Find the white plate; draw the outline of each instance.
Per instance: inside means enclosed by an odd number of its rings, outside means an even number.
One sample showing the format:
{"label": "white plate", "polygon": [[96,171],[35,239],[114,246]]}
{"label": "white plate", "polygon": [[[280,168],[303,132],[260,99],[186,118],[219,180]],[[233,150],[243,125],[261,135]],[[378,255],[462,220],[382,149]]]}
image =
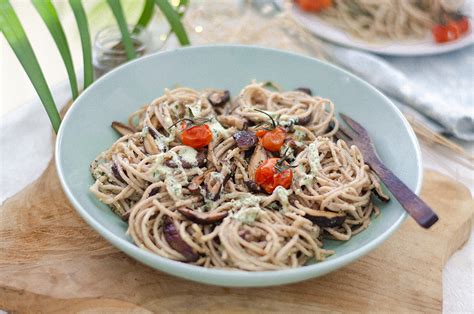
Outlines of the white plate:
{"label": "white plate", "polygon": [[415,56],[439,54],[448,52],[460,49],[474,43],[474,36],[472,30],[473,20],[470,18],[471,27],[468,34],[464,35],[458,40],[442,44],[436,44],[430,35],[420,41],[407,43],[401,42],[392,42],[380,44],[374,44],[365,42],[354,37],[342,30],[324,21],[315,14],[304,12],[295,6],[292,6],[291,13],[294,17],[296,21],[309,30],[317,36],[337,44],[368,51],[380,54],[398,56]]}

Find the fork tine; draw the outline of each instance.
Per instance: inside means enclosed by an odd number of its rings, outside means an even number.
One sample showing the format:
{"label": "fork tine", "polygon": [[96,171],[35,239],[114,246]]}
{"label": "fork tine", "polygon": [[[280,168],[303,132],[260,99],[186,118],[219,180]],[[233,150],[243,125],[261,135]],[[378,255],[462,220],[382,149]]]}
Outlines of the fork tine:
{"label": "fork tine", "polygon": [[345,122],[357,133],[362,136],[364,136],[368,134],[365,128],[351,118],[346,115],[342,113],[340,113],[340,115]]}

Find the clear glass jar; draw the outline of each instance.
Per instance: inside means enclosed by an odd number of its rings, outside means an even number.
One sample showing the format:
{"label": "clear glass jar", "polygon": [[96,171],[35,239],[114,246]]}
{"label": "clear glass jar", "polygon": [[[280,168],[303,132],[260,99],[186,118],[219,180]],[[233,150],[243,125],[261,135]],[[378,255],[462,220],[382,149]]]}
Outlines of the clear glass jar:
{"label": "clear glass jar", "polygon": [[[122,37],[118,26],[113,26],[109,26],[98,32],[95,38],[93,48],[93,61],[95,76],[96,79],[118,66],[128,61],[127,55],[121,41]],[[132,32],[133,26],[129,25],[129,30],[136,53],[137,58],[149,53],[152,52],[152,39],[150,34],[145,28],[137,32]]]}

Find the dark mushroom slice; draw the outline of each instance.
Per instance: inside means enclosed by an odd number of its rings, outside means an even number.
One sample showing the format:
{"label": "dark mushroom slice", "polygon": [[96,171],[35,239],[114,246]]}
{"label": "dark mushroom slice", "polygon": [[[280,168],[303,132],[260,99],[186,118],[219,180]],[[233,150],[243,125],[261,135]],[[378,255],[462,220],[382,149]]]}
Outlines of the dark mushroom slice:
{"label": "dark mushroom slice", "polygon": [[207,164],[207,157],[208,153],[207,149],[200,149],[197,154],[196,156],[197,162],[197,166],[200,167],[205,167]]}
{"label": "dark mushroom slice", "polygon": [[256,193],[261,192],[261,190],[259,186],[255,181],[251,180],[246,180],[248,181],[244,181],[245,185],[246,185],[249,191]]}
{"label": "dark mushroom slice", "polygon": [[157,187],[154,188],[150,191],[148,196],[150,197],[155,195],[159,192],[159,188]]}
{"label": "dark mushroom slice", "polygon": [[268,155],[266,151],[261,144],[257,144],[252,156],[251,156],[248,167],[248,172],[251,180],[255,180],[255,173],[260,163],[268,159]]}
{"label": "dark mushroom slice", "polygon": [[244,131],[239,131],[232,135],[238,147],[242,150],[247,150],[253,147],[258,143],[258,139],[254,132],[243,130]]}
{"label": "dark mushroom slice", "polygon": [[208,213],[200,212],[193,210],[190,209],[186,207],[181,207],[176,209],[179,212],[188,219],[196,223],[204,225],[216,223],[222,221],[228,214],[228,212],[222,212]]}
{"label": "dark mushroom slice", "polygon": [[203,182],[205,177],[203,173],[202,175],[195,176],[191,181],[191,182],[187,187],[188,190],[193,194],[200,194],[200,187]]}
{"label": "dark mushroom slice", "polygon": [[116,179],[123,183],[127,183],[126,182],[121,175],[119,171],[119,167],[118,165],[114,163],[111,168],[113,174]]}
{"label": "dark mushroom slice", "polygon": [[121,135],[123,136],[136,133],[136,130],[130,126],[117,121],[113,121],[111,125],[111,127]]}
{"label": "dark mushroom slice", "polygon": [[307,125],[312,119],[312,113],[310,113],[305,116],[297,119],[296,124],[301,125]]}
{"label": "dark mushroom slice", "polygon": [[225,91],[217,91],[211,92],[208,96],[208,100],[211,104],[213,106],[219,107],[225,105],[230,99],[230,92],[227,90],[223,90]]}
{"label": "dark mushroom slice", "polygon": [[152,127],[150,127],[149,125],[148,130],[150,134],[153,138],[153,139],[157,139],[158,138],[158,134],[156,130]]}
{"label": "dark mushroom slice", "polygon": [[299,87],[295,89],[295,91],[299,91],[309,95],[312,96],[312,92],[310,88],[304,87]]}
{"label": "dark mushroom slice", "polygon": [[320,227],[324,228],[328,228],[337,227],[341,225],[345,222],[347,216],[343,213],[336,213],[327,211],[317,210],[312,210],[311,213],[312,214],[306,213],[305,218],[307,218]]}
{"label": "dark mushroom slice", "polygon": [[165,239],[170,246],[175,250],[181,254],[185,258],[185,262],[194,262],[198,260],[199,256],[181,237],[173,222],[172,218],[165,216],[164,219],[164,225],[163,227]]}
{"label": "dark mushroom slice", "polygon": [[244,118],[238,116],[232,115],[221,115],[217,117],[217,119],[223,126],[228,128],[233,127],[234,127],[240,130],[244,129],[248,127],[248,121]]}

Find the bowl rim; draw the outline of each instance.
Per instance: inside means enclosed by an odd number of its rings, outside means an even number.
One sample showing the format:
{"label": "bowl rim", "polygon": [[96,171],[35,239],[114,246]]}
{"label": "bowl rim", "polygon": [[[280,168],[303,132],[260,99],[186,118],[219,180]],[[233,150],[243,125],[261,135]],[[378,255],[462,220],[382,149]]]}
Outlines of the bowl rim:
{"label": "bowl rim", "polygon": [[[180,262],[165,258],[143,249],[130,242],[119,237],[98,222],[85,210],[66,183],[66,176],[63,170],[61,149],[63,140],[63,131],[77,109],[73,104],[64,117],[57,135],[55,146],[55,164],[62,188],[70,202],[82,218],[97,232],[114,246],[133,258],[153,268],[175,276],[207,284],[238,287],[257,287],[270,286],[291,283],[313,278],[330,272],[355,261],[377,247],[393,234],[407,217],[407,213],[403,212],[393,225],[377,237],[371,240],[366,244],[342,256],[305,266],[296,268],[270,271],[252,271],[217,269],[212,269]],[[362,84],[367,88],[378,94],[395,113],[405,126],[416,153],[417,179],[414,193],[419,194],[421,188],[423,173],[420,146],[413,130],[404,116],[388,97],[367,82],[353,74],[330,63],[297,53],[276,49],[252,45],[228,44],[215,44],[211,45],[198,45],[190,47],[185,47],[154,53],[132,61],[118,67],[97,80],[74,101],[74,104],[101,86],[101,82],[130,67],[149,59],[184,51],[194,51],[224,48],[229,49],[257,50],[284,55],[291,58],[301,58],[315,62],[339,72]]]}

